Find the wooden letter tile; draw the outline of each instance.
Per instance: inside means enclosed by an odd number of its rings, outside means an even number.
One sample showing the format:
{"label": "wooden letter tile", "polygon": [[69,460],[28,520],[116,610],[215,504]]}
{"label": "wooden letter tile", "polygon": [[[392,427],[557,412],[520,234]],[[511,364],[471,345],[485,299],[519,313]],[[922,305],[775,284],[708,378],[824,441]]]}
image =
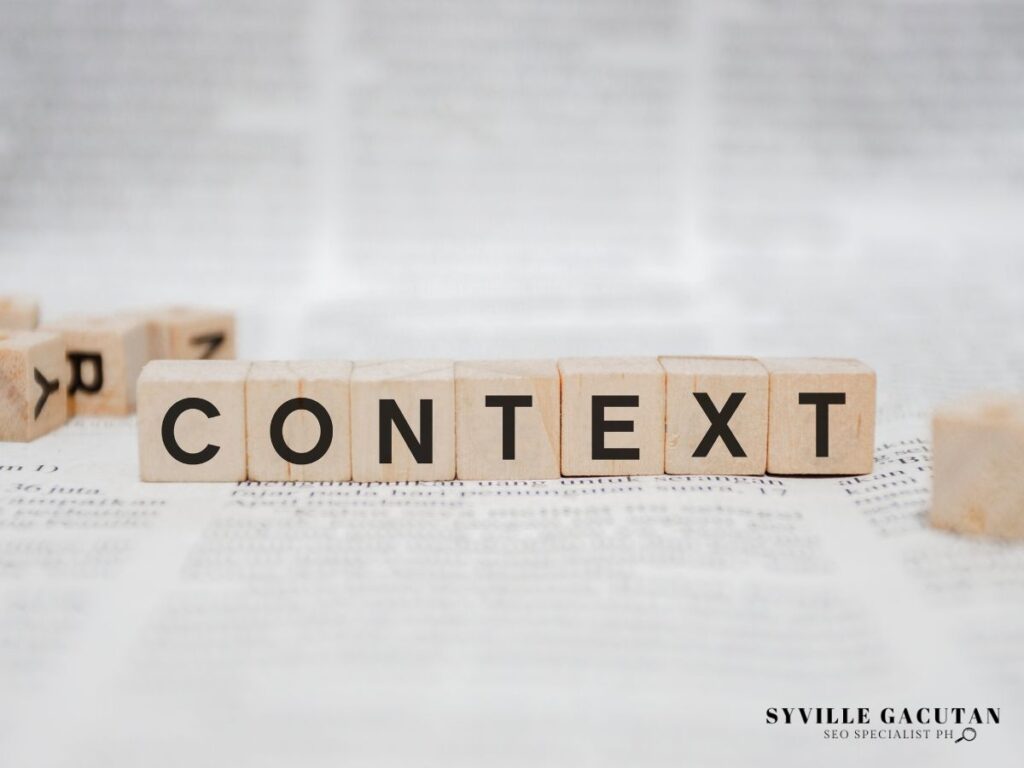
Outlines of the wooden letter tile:
{"label": "wooden letter tile", "polygon": [[67,417],[67,388],[64,341],[57,333],[25,331],[0,331],[0,441],[30,441],[64,424]]}
{"label": "wooden letter tile", "polygon": [[560,476],[560,420],[559,375],[556,361],[524,360],[459,362],[455,363],[457,477],[469,480],[499,480],[556,478]]}
{"label": "wooden letter tile", "polygon": [[39,306],[36,300],[28,297],[18,296],[0,296],[0,330],[31,330],[37,328],[39,316]]}
{"label": "wooden letter tile", "polygon": [[233,361],[153,361],[146,365],[139,380],[138,392],[139,404],[138,422],[141,478],[146,481],[241,481],[247,478],[246,451],[245,384],[250,363]]}
{"label": "wooden letter tile", "polygon": [[49,327],[62,335],[66,344],[69,369],[68,379],[69,415],[125,415],[134,411],[136,399],[136,383],[142,367],[148,358],[148,344],[145,326],[140,320],[122,316],[66,319]]}
{"label": "wooden letter tile", "polygon": [[857,360],[819,358],[774,358],[761,360],[769,372],[769,426],[767,471],[774,474],[795,475],[854,475],[871,473],[873,465],[875,423],[876,377],[872,369]]}
{"label": "wooden letter tile", "polygon": [[347,361],[310,361],[306,362],[256,362],[251,365],[246,383],[246,412],[249,479],[260,481],[345,481],[351,479],[349,399],[352,363]]}
{"label": "wooden letter tile", "polygon": [[989,395],[973,397],[938,409],[933,418],[933,493],[930,520],[934,526],[964,533],[984,534],[1008,538],[1024,539],[1024,396]]}
{"label": "wooden letter tile", "polygon": [[454,364],[449,360],[407,360],[401,361],[355,363],[351,384],[352,457],[353,479],[359,482],[429,481],[452,480],[455,476]]}
{"label": "wooden letter tile", "polygon": [[563,358],[558,363],[562,381],[562,474],[568,476],[625,475],[661,474],[664,470],[665,449],[665,373],[657,358]]}
{"label": "wooden letter tile", "polygon": [[668,474],[739,475],[763,475],[766,468],[768,422],[768,372],[757,360],[750,358],[662,357],[661,362],[667,375],[666,430],[665,463]]}
{"label": "wooden letter tile", "polygon": [[234,359],[236,355],[236,342],[235,319],[231,312],[194,307],[175,306],[131,314],[145,322],[149,339],[149,359]]}

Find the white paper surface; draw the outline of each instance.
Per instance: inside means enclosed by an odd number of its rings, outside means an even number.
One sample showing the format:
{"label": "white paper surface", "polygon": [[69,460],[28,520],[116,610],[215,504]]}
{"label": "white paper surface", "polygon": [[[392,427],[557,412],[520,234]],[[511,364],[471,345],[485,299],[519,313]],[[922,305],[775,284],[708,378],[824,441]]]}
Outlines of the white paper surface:
{"label": "white paper surface", "polygon": [[[929,530],[928,412],[937,400],[974,389],[1021,389],[1024,379],[1022,176],[1024,117],[1019,3],[544,2],[40,3],[0,1],[0,256],[4,288],[40,294],[46,317],[171,301],[232,306],[239,312],[242,355],[253,358],[526,357],[591,354],[855,355],[878,369],[880,403],[876,475],[862,479],[614,478],[509,485],[327,486],[142,485],[136,479],[134,420],[79,420],[31,445],[0,444],[0,764],[16,766],[453,765],[1019,764],[1024,742],[1024,549]],[[822,726],[767,726],[767,707],[1000,707],[1002,724],[979,727],[975,742],[824,740]]]}
{"label": "white paper surface", "polygon": [[336,764],[566,764],[734,764],[759,758],[852,765],[865,760],[955,763],[967,750],[949,742],[825,743],[821,727],[768,727],[763,719],[769,706],[1000,706],[1001,725],[980,727],[969,760],[1008,765],[1021,745],[1013,714],[1021,707],[1023,551],[1017,546],[959,538],[927,529],[928,453],[918,420],[897,420],[882,426],[876,475],[854,479],[656,477],[584,479],[546,482],[397,485],[169,485],[137,483],[133,420],[75,421],[65,429],[29,445],[5,445],[0,501],[4,691],[0,699],[5,761],[13,765]]}

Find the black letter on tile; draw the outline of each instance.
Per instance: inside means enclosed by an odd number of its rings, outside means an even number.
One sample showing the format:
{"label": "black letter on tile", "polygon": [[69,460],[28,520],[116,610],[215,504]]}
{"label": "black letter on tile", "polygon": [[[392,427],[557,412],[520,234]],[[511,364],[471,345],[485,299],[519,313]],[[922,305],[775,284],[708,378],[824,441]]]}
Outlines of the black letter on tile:
{"label": "black letter on tile", "polygon": [[845,393],[799,393],[798,399],[800,404],[805,405],[811,404],[816,406],[816,457],[829,457],[829,405],[843,405],[846,401]]}
{"label": "black letter on tile", "polygon": [[177,442],[174,433],[175,426],[178,419],[186,410],[198,410],[210,419],[220,415],[219,411],[210,401],[196,397],[190,397],[179,400],[170,407],[163,418],[161,432],[163,443],[169,455],[181,463],[189,465],[197,465],[202,464],[214,458],[220,450],[219,446],[209,444],[201,450],[195,453],[184,451]]}
{"label": "black letter on tile", "polygon": [[379,463],[384,464],[392,464],[392,423],[396,427],[418,464],[428,464],[432,462],[432,399],[420,399],[420,429],[423,440],[418,440],[394,399],[379,400]]}
{"label": "black letter on tile", "polygon": [[[275,411],[270,424],[270,437],[273,447],[280,457],[292,464],[303,465],[314,463],[323,457],[329,449],[333,439],[333,424],[329,414],[324,406],[314,399],[300,397],[287,400]],[[283,435],[284,424],[288,416],[299,410],[303,410],[312,414],[319,423],[320,436],[313,448],[305,452],[297,452],[288,446]]]}
{"label": "black letter on tile", "polygon": [[199,359],[210,359],[216,351],[225,341],[225,333],[221,332],[213,332],[197,336],[190,339],[191,346],[206,346]]}
{"label": "black letter on tile", "polygon": [[640,456],[639,448],[606,448],[604,442],[604,435],[609,432],[634,432],[634,421],[604,421],[604,409],[611,407],[639,407],[639,395],[593,395],[592,400],[592,460],[639,460]]}
{"label": "black letter on tile", "polygon": [[707,457],[717,439],[721,438],[729,451],[732,457],[747,457],[735,436],[727,424],[744,398],[746,393],[731,393],[720,413],[717,411],[709,395],[703,392],[693,392],[694,396],[709,420],[710,426],[701,442],[692,456],[698,458]]}
{"label": "black letter on tile", "polygon": [[51,381],[47,379],[38,368],[34,368],[34,377],[36,382],[41,388],[41,393],[36,403],[34,410],[34,421],[38,419],[50,395],[58,391],[60,385],[58,377]]}
{"label": "black letter on tile", "polygon": [[485,398],[485,407],[502,407],[502,460],[512,460],[516,459],[515,448],[515,408],[520,407],[532,407],[532,395],[508,395],[504,396],[488,395]]}
{"label": "black letter on tile", "polygon": [[[101,353],[91,352],[68,352],[67,357],[71,366],[71,380],[68,391],[69,396],[80,391],[91,394],[99,392],[102,388],[104,382],[103,361]],[[83,378],[83,367],[84,363],[91,363],[93,374],[91,381],[86,382]]]}

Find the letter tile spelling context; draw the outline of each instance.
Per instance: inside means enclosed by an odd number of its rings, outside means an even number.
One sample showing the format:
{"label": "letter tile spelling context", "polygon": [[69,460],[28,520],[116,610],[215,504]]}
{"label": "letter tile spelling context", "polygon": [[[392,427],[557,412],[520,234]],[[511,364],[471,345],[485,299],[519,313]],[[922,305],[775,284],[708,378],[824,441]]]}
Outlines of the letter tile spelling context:
{"label": "letter tile spelling context", "polygon": [[244,363],[225,361],[154,361],[147,366],[139,382],[140,456],[144,480],[296,480],[382,482],[445,480],[524,480],[570,476],[672,474],[862,474],[872,471],[876,374],[859,361],[817,358],[783,359],[666,357],[660,358],[567,358],[556,361],[481,361],[415,360],[349,363],[344,361]]}

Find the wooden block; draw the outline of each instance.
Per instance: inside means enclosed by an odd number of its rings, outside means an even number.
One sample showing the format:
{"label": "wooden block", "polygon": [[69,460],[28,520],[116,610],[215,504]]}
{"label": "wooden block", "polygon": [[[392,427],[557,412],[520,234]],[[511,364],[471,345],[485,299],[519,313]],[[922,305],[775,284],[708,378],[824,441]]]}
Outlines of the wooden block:
{"label": "wooden block", "polygon": [[144,481],[241,481],[247,478],[246,447],[245,385],[250,363],[235,361],[152,361],[145,366],[138,385],[139,409],[138,418],[140,474]]}
{"label": "wooden block", "polygon": [[558,364],[561,376],[562,418],[561,446],[563,475],[572,476],[661,474],[664,470],[665,424],[665,372],[656,358],[562,358]]}
{"label": "wooden block", "polygon": [[353,363],[346,361],[310,361],[306,362],[254,362],[250,368],[246,382],[246,403],[248,470],[248,479],[260,481],[345,481],[351,479],[350,424],[350,383]]}
{"label": "wooden block", "polygon": [[[402,361],[355,363],[351,383],[352,459],[353,479],[359,482],[428,481],[452,480],[455,476],[454,364],[449,360],[408,360]],[[380,430],[382,420],[389,429]]]}
{"label": "wooden block", "polygon": [[553,360],[462,361],[455,362],[457,477],[469,480],[502,480],[558,478],[560,474],[560,384],[557,363]]}
{"label": "wooden block", "polygon": [[134,411],[136,399],[136,383],[140,372],[148,357],[148,345],[145,325],[137,319],[123,316],[105,316],[67,319],[47,327],[63,336],[67,348],[68,372],[69,415],[125,415]]}
{"label": "wooden block", "polygon": [[144,312],[128,313],[133,317],[140,319],[145,323],[149,340],[149,359],[234,359],[236,355],[236,335],[234,314],[226,311],[184,306],[171,306]]}
{"label": "wooden block", "polygon": [[754,358],[662,357],[660,361],[666,372],[666,418],[665,471],[669,474],[741,475],[763,475],[766,468],[768,421],[768,371]]}
{"label": "wooden block", "polygon": [[873,465],[876,397],[876,376],[872,369],[857,360],[820,358],[773,358],[760,360],[769,371],[769,419],[767,472],[788,475],[855,475],[871,473]]}
{"label": "wooden block", "polygon": [[59,334],[33,331],[0,331],[0,441],[30,441],[64,424],[67,418],[67,388],[64,341]]}
{"label": "wooden block", "polygon": [[22,296],[0,296],[0,330],[31,330],[36,328],[38,324],[39,314],[38,302],[33,298]]}
{"label": "wooden block", "polygon": [[984,395],[971,398],[937,409],[933,419],[933,492],[930,520],[934,526],[958,532],[1020,539],[1024,537],[1024,395]]}

